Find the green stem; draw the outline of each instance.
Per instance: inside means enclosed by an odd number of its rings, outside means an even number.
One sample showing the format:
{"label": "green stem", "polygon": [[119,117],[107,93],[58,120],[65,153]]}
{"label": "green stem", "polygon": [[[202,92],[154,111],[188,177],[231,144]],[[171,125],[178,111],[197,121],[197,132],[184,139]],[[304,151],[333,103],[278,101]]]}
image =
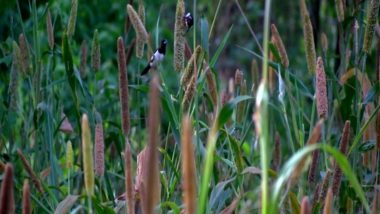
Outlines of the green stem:
{"label": "green stem", "polygon": [[268,55],[269,33],[269,29],[270,9],[271,1],[267,0],[265,4],[264,30],[264,39],[263,43],[264,49],[264,54],[262,71],[263,75],[263,79],[261,85],[261,91],[259,88],[258,96],[260,96],[260,90],[261,92],[261,101],[257,104],[259,104],[260,130],[260,146],[261,174],[262,179],[261,182],[261,201],[262,213],[267,214],[269,211],[269,203],[268,199],[269,193],[269,188],[268,184],[269,180],[268,178],[269,160],[268,153],[269,133],[268,112],[268,106],[269,98],[267,89],[268,75]]}

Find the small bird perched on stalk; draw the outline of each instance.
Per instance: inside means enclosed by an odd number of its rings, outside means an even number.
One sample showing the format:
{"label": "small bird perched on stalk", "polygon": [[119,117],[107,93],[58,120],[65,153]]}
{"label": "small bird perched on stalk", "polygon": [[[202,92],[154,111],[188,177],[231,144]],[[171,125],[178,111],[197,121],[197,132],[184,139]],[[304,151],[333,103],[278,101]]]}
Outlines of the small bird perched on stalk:
{"label": "small bird perched on stalk", "polygon": [[160,46],[155,52],[150,59],[149,63],[148,64],[144,69],[141,74],[142,75],[144,75],[148,73],[151,68],[156,68],[159,64],[164,58],[166,51],[167,39],[166,41],[165,39],[161,41],[161,45]]}
{"label": "small bird perched on stalk", "polygon": [[188,32],[193,25],[193,18],[190,12],[188,12],[183,18],[185,26],[186,26],[187,30],[186,32]]}

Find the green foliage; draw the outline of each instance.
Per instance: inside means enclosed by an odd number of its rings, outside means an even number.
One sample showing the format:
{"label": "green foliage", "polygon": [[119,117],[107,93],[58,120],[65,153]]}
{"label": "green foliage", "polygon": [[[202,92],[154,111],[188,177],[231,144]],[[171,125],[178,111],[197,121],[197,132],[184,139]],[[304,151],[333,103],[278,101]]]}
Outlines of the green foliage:
{"label": "green foliage", "polygon": [[[173,60],[174,19],[177,1],[143,0],[146,12],[145,27],[150,37],[141,60],[135,56],[134,43],[136,35],[128,18],[125,1],[78,1],[76,18],[70,18],[71,1],[2,1],[0,24],[0,175],[3,163],[10,163],[14,166],[15,213],[22,213],[22,185],[25,178],[30,180],[33,213],[72,212],[123,213],[126,205],[117,197],[125,192],[124,159],[125,137],[121,128],[117,55],[117,37],[122,36],[126,49],[129,99],[130,129],[128,140],[131,146],[133,177],[141,170],[137,157],[147,145],[148,138],[149,84],[151,76],[139,76],[162,39],[168,39],[166,57],[155,72],[159,72],[161,112],[159,148],[160,160],[160,168],[161,199],[156,208],[163,213],[181,213],[184,206],[182,185],[181,156],[182,119],[187,109],[192,121],[195,153],[197,205],[198,213],[219,213],[230,207],[238,213],[258,213],[299,212],[301,199],[307,195],[312,202],[317,185],[321,185],[325,174],[337,164],[344,173],[340,190],[333,198],[333,209],[338,212],[370,210],[379,180],[379,108],[379,34],[364,44],[367,15],[372,1],[347,1],[344,8],[345,19],[341,22],[337,20],[334,1],[320,1],[312,5],[306,0],[312,22],[317,55],[322,57],[327,76],[328,105],[330,110],[316,144],[306,145],[318,120],[315,93],[315,76],[307,70],[299,1],[272,0],[270,9],[265,7],[271,1],[237,1],[207,0],[185,1],[186,12],[191,12],[194,18],[194,26],[186,33],[185,68],[188,62],[187,56],[200,44],[202,52],[194,67],[195,93],[188,105],[183,107],[184,92],[179,80],[184,71],[174,71]],[[98,113],[103,118],[105,155],[105,175],[95,179],[95,193],[93,197],[86,197],[84,185],[81,140],[81,117],[84,113],[88,115],[91,136],[95,136],[95,124]],[[290,63],[288,69],[281,66],[280,53],[268,34],[269,16],[276,25],[284,43]],[[347,154],[340,153],[339,148],[343,125],[347,119],[352,125]],[[256,59],[261,68],[258,75],[265,80],[257,92],[253,86],[253,75],[250,71],[251,59]],[[215,74],[215,86],[219,97],[217,103],[213,104],[206,80],[207,68]],[[307,177],[311,155],[316,151],[320,152],[315,174],[316,183],[309,183]],[[18,149],[22,150],[44,191],[40,192],[33,186],[35,181],[17,154]],[[86,74],[81,76],[79,70],[81,62],[80,49],[83,40],[88,43]],[[49,9],[51,14],[55,43],[53,48],[49,47],[45,20]],[[243,71],[243,80],[248,85],[246,94],[232,78],[236,69]],[[69,140],[73,144],[73,167],[66,167],[66,148]],[[320,33],[326,33],[329,44],[326,51],[321,48]],[[325,205],[323,200],[313,204],[313,213],[320,213]],[[27,47],[22,49],[18,39],[20,34],[25,34]],[[89,59],[99,52],[99,57],[95,61],[100,63],[94,67]],[[141,204],[142,192],[136,191],[136,205]],[[273,166],[275,158],[281,159],[278,172]],[[68,120],[72,129],[63,128]],[[298,179],[292,181],[294,173],[299,173]],[[20,69],[20,63],[26,63],[26,69]],[[269,81],[274,81],[274,88],[269,88]],[[238,111],[240,103],[244,105],[243,111]],[[277,134],[281,143],[275,144]],[[29,58],[24,62],[20,54]],[[71,29],[66,29],[71,19]],[[136,1],[132,6],[138,10]],[[283,82],[279,83],[280,73]]]}

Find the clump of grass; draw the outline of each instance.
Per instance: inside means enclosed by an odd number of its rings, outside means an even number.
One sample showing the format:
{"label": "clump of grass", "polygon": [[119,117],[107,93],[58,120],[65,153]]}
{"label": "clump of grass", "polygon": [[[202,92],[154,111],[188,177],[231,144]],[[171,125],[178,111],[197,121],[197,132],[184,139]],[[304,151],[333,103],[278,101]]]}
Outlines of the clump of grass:
{"label": "clump of grass", "polygon": [[322,58],[318,56],[316,71],[316,92],[317,110],[319,118],[327,118],[328,116],[328,101],[327,97],[326,80],[326,76]]}
{"label": "clump of grass", "polygon": [[99,177],[102,177],[104,174],[105,167],[104,152],[105,148],[104,143],[104,135],[103,130],[102,119],[99,113],[96,113],[97,121],[95,128],[95,149],[94,153],[95,157],[95,175]]}
{"label": "clump of grass", "polygon": [[192,141],[193,132],[191,122],[190,116],[186,116],[183,118],[182,127],[181,143],[182,163],[183,189],[184,193],[183,192],[184,209],[184,213],[189,214],[196,213],[196,191],[197,187],[196,182],[196,172],[194,152]]}
{"label": "clump of grass", "polygon": [[149,38],[149,36],[145,28],[143,23],[140,18],[138,14],[130,4],[128,4],[127,7],[127,12],[130,20],[136,32],[136,37],[139,38],[146,43],[148,42]]}
{"label": "clump of grass", "polygon": [[289,61],[287,53],[284,45],[280,35],[275,24],[272,24],[271,27],[271,31],[273,40],[272,40],[274,44],[279,52],[280,57],[281,61],[281,64],[286,68],[288,68],[289,64]]}
{"label": "clump of grass", "polygon": [[367,24],[365,30],[363,45],[363,51],[367,54],[369,53],[371,45],[372,45],[372,39],[374,34],[375,26],[377,21],[379,8],[380,4],[380,0],[371,0],[370,4],[368,5],[367,14]]}
{"label": "clump of grass", "polygon": [[90,197],[94,195],[94,174],[93,153],[93,146],[91,140],[91,131],[89,125],[88,116],[85,114],[83,114],[81,123],[82,129],[82,147],[83,165],[84,179],[86,194]]}
{"label": "clump of grass", "polygon": [[121,105],[122,126],[123,132],[125,136],[128,136],[130,127],[130,121],[128,95],[128,84],[127,69],[126,64],[125,49],[123,40],[120,36],[117,41],[118,59],[119,81],[119,97]]}
{"label": "clump of grass", "polygon": [[126,138],[125,146],[126,144],[125,151],[125,174],[126,198],[128,214],[133,214],[135,213],[134,202],[135,204],[134,195],[133,183],[132,174],[132,158],[130,144],[128,140]]}
{"label": "clump of grass", "polygon": [[75,31],[77,15],[78,7],[78,0],[72,0],[71,5],[70,15],[69,17],[67,29],[67,33],[68,37],[72,37],[74,35]]}
{"label": "clump of grass", "polygon": [[175,19],[174,38],[174,57],[173,55],[174,68],[177,72],[178,71],[182,70],[184,66],[184,62],[185,40],[185,36],[186,28],[184,23],[183,18],[185,14],[185,5],[184,0],[178,0],[177,3]]}
{"label": "clump of grass", "polygon": [[98,32],[97,28],[94,32],[92,43],[91,56],[91,66],[94,71],[98,71],[100,69],[101,59],[100,45],[98,36]]}
{"label": "clump of grass", "polygon": [[5,171],[2,182],[1,186],[0,195],[0,213],[8,214],[9,213],[14,213],[15,211],[14,191],[13,174],[13,167],[11,164],[7,163],[5,166]]}
{"label": "clump of grass", "polygon": [[32,212],[32,210],[30,198],[30,188],[28,180],[25,180],[23,186],[22,206],[22,214],[31,214]]}
{"label": "clump of grass", "polygon": [[48,10],[46,18],[46,25],[47,31],[48,43],[51,50],[54,49],[54,30],[53,26],[52,21],[50,10]]}
{"label": "clump of grass", "polygon": [[309,72],[313,74],[315,73],[316,63],[316,56],[315,45],[314,41],[313,28],[311,23],[309,14],[306,7],[305,0],[301,0],[301,11],[303,23],[304,38],[305,42],[305,47],[307,64]]}
{"label": "clump of grass", "polygon": [[[347,155],[347,150],[349,141],[350,131],[350,121],[346,121],[344,127],[342,135],[340,142],[340,151],[345,155]],[[342,171],[338,165],[337,163],[334,164],[333,183],[332,189],[334,195],[338,195],[339,193],[341,182],[342,177],[343,175]]]}

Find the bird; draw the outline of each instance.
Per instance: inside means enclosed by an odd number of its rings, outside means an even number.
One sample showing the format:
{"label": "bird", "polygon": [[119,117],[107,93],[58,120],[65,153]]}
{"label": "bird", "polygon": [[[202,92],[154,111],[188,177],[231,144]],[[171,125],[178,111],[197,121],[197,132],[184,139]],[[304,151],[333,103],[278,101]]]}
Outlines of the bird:
{"label": "bird", "polygon": [[183,18],[185,26],[186,26],[187,30],[186,32],[188,32],[193,25],[193,18],[190,12],[188,12]]}
{"label": "bird", "polygon": [[159,64],[162,60],[163,61],[166,51],[167,40],[165,38],[163,41],[162,39],[160,46],[155,52],[150,59],[148,64],[141,73],[141,77],[142,76],[148,73],[151,68],[156,68]]}

